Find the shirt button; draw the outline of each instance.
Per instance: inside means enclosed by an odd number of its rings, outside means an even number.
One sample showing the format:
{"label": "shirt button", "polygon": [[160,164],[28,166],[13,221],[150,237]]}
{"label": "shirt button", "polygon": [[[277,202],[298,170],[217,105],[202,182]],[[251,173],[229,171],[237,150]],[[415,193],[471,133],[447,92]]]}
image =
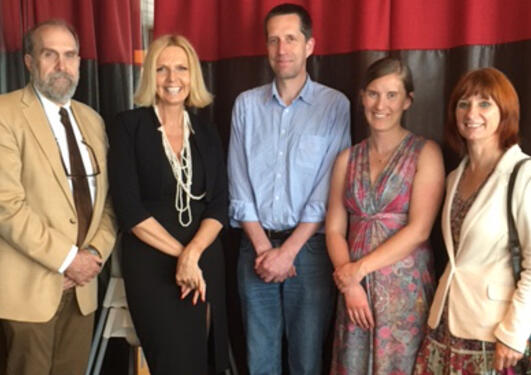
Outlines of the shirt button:
{"label": "shirt button", "polygon": [[279,155],[282,156],[283,154],[282,150],[281,152],[280,150]]}
{"label": "shirt button", "polygon": [[279,196],[275,196],[275,200],[279,200]]}
{"label": "shirt button", "polygon": [[285,134],[285,130],[283,128],[281,131],[281,134]]}
{"label": "shirt button", "polygon": [[276,177],[279,178],[281,177],[281,174],[279,173],[277,173]]}

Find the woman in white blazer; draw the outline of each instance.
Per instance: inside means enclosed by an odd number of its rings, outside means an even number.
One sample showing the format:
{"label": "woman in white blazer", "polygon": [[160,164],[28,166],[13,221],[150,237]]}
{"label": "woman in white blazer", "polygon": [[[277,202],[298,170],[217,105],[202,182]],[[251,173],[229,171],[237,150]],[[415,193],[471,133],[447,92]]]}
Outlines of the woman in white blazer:
{"label": "woman in white blazer", "polygon": [[[448,142],[453,149],[465,155],[457,169],[451,172],[447,180],[447,193],[442,216],[442,231],[449,259],[447,267],[439,282],[428,320],[429,331],[417,357],[416,374],[521,374],[522,356],[525,351],[529,352],[528,339],[531,333],[531,162],[524,163],[518,174],[512,198],[512,209],[522,249],[522,267],[520,280],[515,287],[508,241],[506,202],[509,178],[516,163],[527,156],[517,144],[518,138],[519,107],[517,93],[504,74],[494,68],[484,68],[467,73],[462,77],[452,92],[448,109],[448,121],[445,131]],[[524,360],[529,361],[528,354]]]}

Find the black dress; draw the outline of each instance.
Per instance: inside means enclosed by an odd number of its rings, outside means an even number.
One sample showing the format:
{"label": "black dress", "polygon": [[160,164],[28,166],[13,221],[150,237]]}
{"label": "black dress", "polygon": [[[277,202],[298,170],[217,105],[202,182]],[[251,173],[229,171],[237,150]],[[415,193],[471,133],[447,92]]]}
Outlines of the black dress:
{"label": "black dress", "polygon": [[175,276],[177,259],[154,249],[140,240],[130,232],[131,228],[151,215],[185,246],[190,241],[204,218],[213,218],[225,225],[227,220],[227,187],[223,154],[218,136],[214,128],[201,122],[190,113],[193,131],[190,136],[193,171],[192,184],[192,194],[199,195],[206,191],[206,196],[199,201],[191,200],[192,223],[187,227],[180,226],[175,206],[176,182],[162,145],[161,132],[157,130],[160,125],[152,108],[140,108],[119,114],[109,130],[110,149],[108,158],[110,190],[118,221],[123,232],[122,241],[122,271],[125,283],[127,299],[132,318],[152,375],[186,374],[198,375],[207,373],[208,352],[218,372],[228,367],[228,346],[225,301],[224,259],[219,238],[204,251],[199,262],[207,286],[206,298],[211,307],[210,341],[207,337],[206,322],[206,304],[200,302],[193,307],[191,293],[184,301],[180,297],[180,288],[176,285]]}

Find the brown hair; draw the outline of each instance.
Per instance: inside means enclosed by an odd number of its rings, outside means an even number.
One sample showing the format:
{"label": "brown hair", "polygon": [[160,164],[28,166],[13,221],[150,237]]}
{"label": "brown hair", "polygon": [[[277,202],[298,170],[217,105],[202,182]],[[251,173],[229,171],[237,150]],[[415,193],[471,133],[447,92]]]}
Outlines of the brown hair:
{"label": "brown hair", "polygon": [[299,17],[300,21],[300,31],[304,36],[306,41],[312,37],[312,21],[310,16],[307,10],[303,7],[299,5],[290,3],[285,3],[278,5],[271,9],[266,16],[264,22],[264,28],[266,39],[268,35],[267,32],[267,25],[270,19],[276,16],[284,15],[295,14]]}
{"label": "brown hair", "polygon": [[462,76],[452,91],[447,111],[447,121],[445,127],[445,139],[452,149],[462,155],[467,151],[466,141],[459,133],[456,120],[455,112],[457,104],[460,99],[475,95],[479,95],[492,98],[496,103],[500,112],[500,122],[497,131],[499,138],[499,146],[503,151],[518,142],[519,118],[519,103],[518,96],[513,86],[506,76],[500,71],[494,68],[483,68],[471,71]]}
{"label": "brown hair", "polygon": [[365,90],[370,83],[371,82],[377,79],[390,74],[397,74],[403,83],[406,94],[412,101],[413,98],[411,94],[414,90],[413,79],[412,74],[407,64],[404,63],[396,57],[389,56],[380,59],[372,63],[368,68],[362,82],[362,90]]}

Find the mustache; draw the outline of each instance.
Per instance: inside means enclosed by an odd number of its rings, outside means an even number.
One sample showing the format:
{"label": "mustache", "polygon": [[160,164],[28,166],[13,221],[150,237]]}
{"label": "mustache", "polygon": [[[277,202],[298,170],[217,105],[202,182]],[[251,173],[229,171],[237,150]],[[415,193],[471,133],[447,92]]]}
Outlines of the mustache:
{"label": "mustache", "polygon": [[58,80],[61,79],[66,79],[72,84],[74,81],[74,77],[66,72],[62,71],[60,72],[55,72],[50,74],[47,79],[49,83],[53,83]]}

